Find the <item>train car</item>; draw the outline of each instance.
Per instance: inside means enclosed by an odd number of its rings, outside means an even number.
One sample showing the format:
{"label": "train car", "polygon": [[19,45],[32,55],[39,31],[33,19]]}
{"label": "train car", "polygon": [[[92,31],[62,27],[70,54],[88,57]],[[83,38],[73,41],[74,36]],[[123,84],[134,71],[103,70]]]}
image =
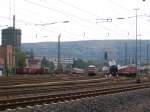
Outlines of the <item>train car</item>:
{"label": "train car", "polygon": [[73,68],[72,70],[72,74],[84,74],[84,70],[82,69],[77,68]]}
{"label": "train car", "polygon": [[89,76],[93,76],[96,75],[97,71],[96,66],[94,65],[89,65],[87,69],[87,73]]}
{"label": "train car", "polygon": [[19,74],[48,74],[48,69],[46,68],[34,68],[28,67],[24,67],[22,68],[16,68],[16,73]]}
{"label": "train car", "polygon": [[118,74],[122,76],[135,77],[138,72],[139,71],[141,71],[137,68],[135,67],[137,66],[121,66],[123,67],[119,67],[118,71],[120,73]]}

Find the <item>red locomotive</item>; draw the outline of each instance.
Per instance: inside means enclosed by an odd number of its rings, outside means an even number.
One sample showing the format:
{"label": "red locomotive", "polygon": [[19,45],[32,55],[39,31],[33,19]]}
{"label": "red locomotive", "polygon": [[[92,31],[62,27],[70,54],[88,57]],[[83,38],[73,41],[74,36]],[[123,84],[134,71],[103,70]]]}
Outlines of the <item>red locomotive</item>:
{"label": "red locomotive", "polygon": [[94,65],[89,65],[87,69],[87,72],[89,76],[93,76],[96,75],[97,71],[96,66]]}

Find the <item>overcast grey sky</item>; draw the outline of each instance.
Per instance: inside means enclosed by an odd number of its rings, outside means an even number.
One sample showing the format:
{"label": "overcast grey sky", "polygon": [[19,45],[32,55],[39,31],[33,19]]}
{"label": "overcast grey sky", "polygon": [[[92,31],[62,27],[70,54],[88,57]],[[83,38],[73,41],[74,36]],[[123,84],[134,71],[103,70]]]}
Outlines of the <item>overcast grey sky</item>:
{"label": "overcast grey sky", "polygon": [[[135,39],[135,12],[134,8],[141,8],[138,11],[138,34],[138,38],[149,39],[150,35],[150,1],[148,0],[144,2],[141,0],[84,0],[1,0],[0,7],[0,29],[6,28],[5,24],[6,25],[12,26],[12,16],[15,12],[16,18],[16,27],[22,30],[22,43],[33,42],[57,41],[57,37],[61,32],[61,41],[91,40],[112,39]],[[71,21],[68,23],[61,23],[64,21]],[[119,20],[120,16],[126,19]],[[108,22],[105,20],[108,19]]]}

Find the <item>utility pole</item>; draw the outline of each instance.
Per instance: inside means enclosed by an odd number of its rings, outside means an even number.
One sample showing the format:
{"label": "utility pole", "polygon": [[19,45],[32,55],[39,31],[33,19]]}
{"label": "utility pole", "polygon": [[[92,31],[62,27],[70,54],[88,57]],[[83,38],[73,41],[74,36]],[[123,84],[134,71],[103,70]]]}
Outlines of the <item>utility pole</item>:
{"label": "utility pole", "polygon": [[[135,54],[136,60],[135,59],[136,63],[136,70],[138,73],[138,69],[137,66],[138,68],[137,63],[137,53],[138,55],[137,50],[137,12],[139,9],[138,8],[133,10],[137,11],[136,12],[136,56]],[[139,83],[141,82],[140,76],[137,74],[136,78],[137,76],[136,82]]]}
{"label": "utility pole", "polygon": [[58,74],[60,71],[60,65],[61,67],[60,62],[61,61],[60,58],[61,58],[60,55],[60,44],[61,32],[58,36],[58,59],[57,63],[58,61],[57,66]]}
{"label": "utility pole", "polygon": [[148,43],[146,49],[147,47],[147,54],[146,58],[147,64],[148,66],[149,60],[149,46]]}
{"label": "utility pole", "polygon": [[127,65],[128,64],[127,61],[127,42],[125,42],[125,63],[123,64]]}
{"label": "utility pole", "polygon": [[141,35],[140,38],[140,67],[142,62],[141,61],[142,58],[141,55]]}
{"label": "utility pole", "polygon": [[135,56],[135,60],[136,64],[135,62],[136,66],[136,70],[137,68],[137,12],[139,9],[138,7],[137,9],[133,9],[136,11],[136,51]]}
{"label": "utility pole", "polygon": [[13,53],[14,55],[13,60],[14,70],[14,74],[16,74],[16,70],[17,58],[16,54],[15,41],[15,15],[13,15]]}
{"label": "utility pole", "polygon": [[[60,48],[60,44],[61,32],[58,36],[58,44],[57,48],[58,46],[57,59],[57,72],[59,73],[61,70],[61,66],[62,68],[61,63],[61,57]],[[57,22],[46,23],[40,24],[35,24],[38,25],[43,26],[55,24],[60,23],[69,23],[71,21],[65,20],[67,21]]]}

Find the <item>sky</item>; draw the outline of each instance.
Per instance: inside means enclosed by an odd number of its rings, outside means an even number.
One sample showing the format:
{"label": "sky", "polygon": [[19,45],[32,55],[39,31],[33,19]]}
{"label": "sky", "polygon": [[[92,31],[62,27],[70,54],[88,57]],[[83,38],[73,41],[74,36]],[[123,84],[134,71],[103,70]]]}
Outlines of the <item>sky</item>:
{"label": "sky", "polygon": [[16,28],[22,29],[22,43],[48,42],[58,41],[58,35],[61,35],[61,41],[67,41],[90,40],[101,40],[122,39],[136,39],[136,16],[135,18],[136,13],[135,9],[140,9],[136,11],[138,16],[137,21],[137,31],[138,39],[150,39],[150,1],[148,0],[144,2],[141,0],[82,0],[1,0],[0,7],[0,30],[9,27],[7,26],[12,26],[12,17],[15,13],[16,17]]}

